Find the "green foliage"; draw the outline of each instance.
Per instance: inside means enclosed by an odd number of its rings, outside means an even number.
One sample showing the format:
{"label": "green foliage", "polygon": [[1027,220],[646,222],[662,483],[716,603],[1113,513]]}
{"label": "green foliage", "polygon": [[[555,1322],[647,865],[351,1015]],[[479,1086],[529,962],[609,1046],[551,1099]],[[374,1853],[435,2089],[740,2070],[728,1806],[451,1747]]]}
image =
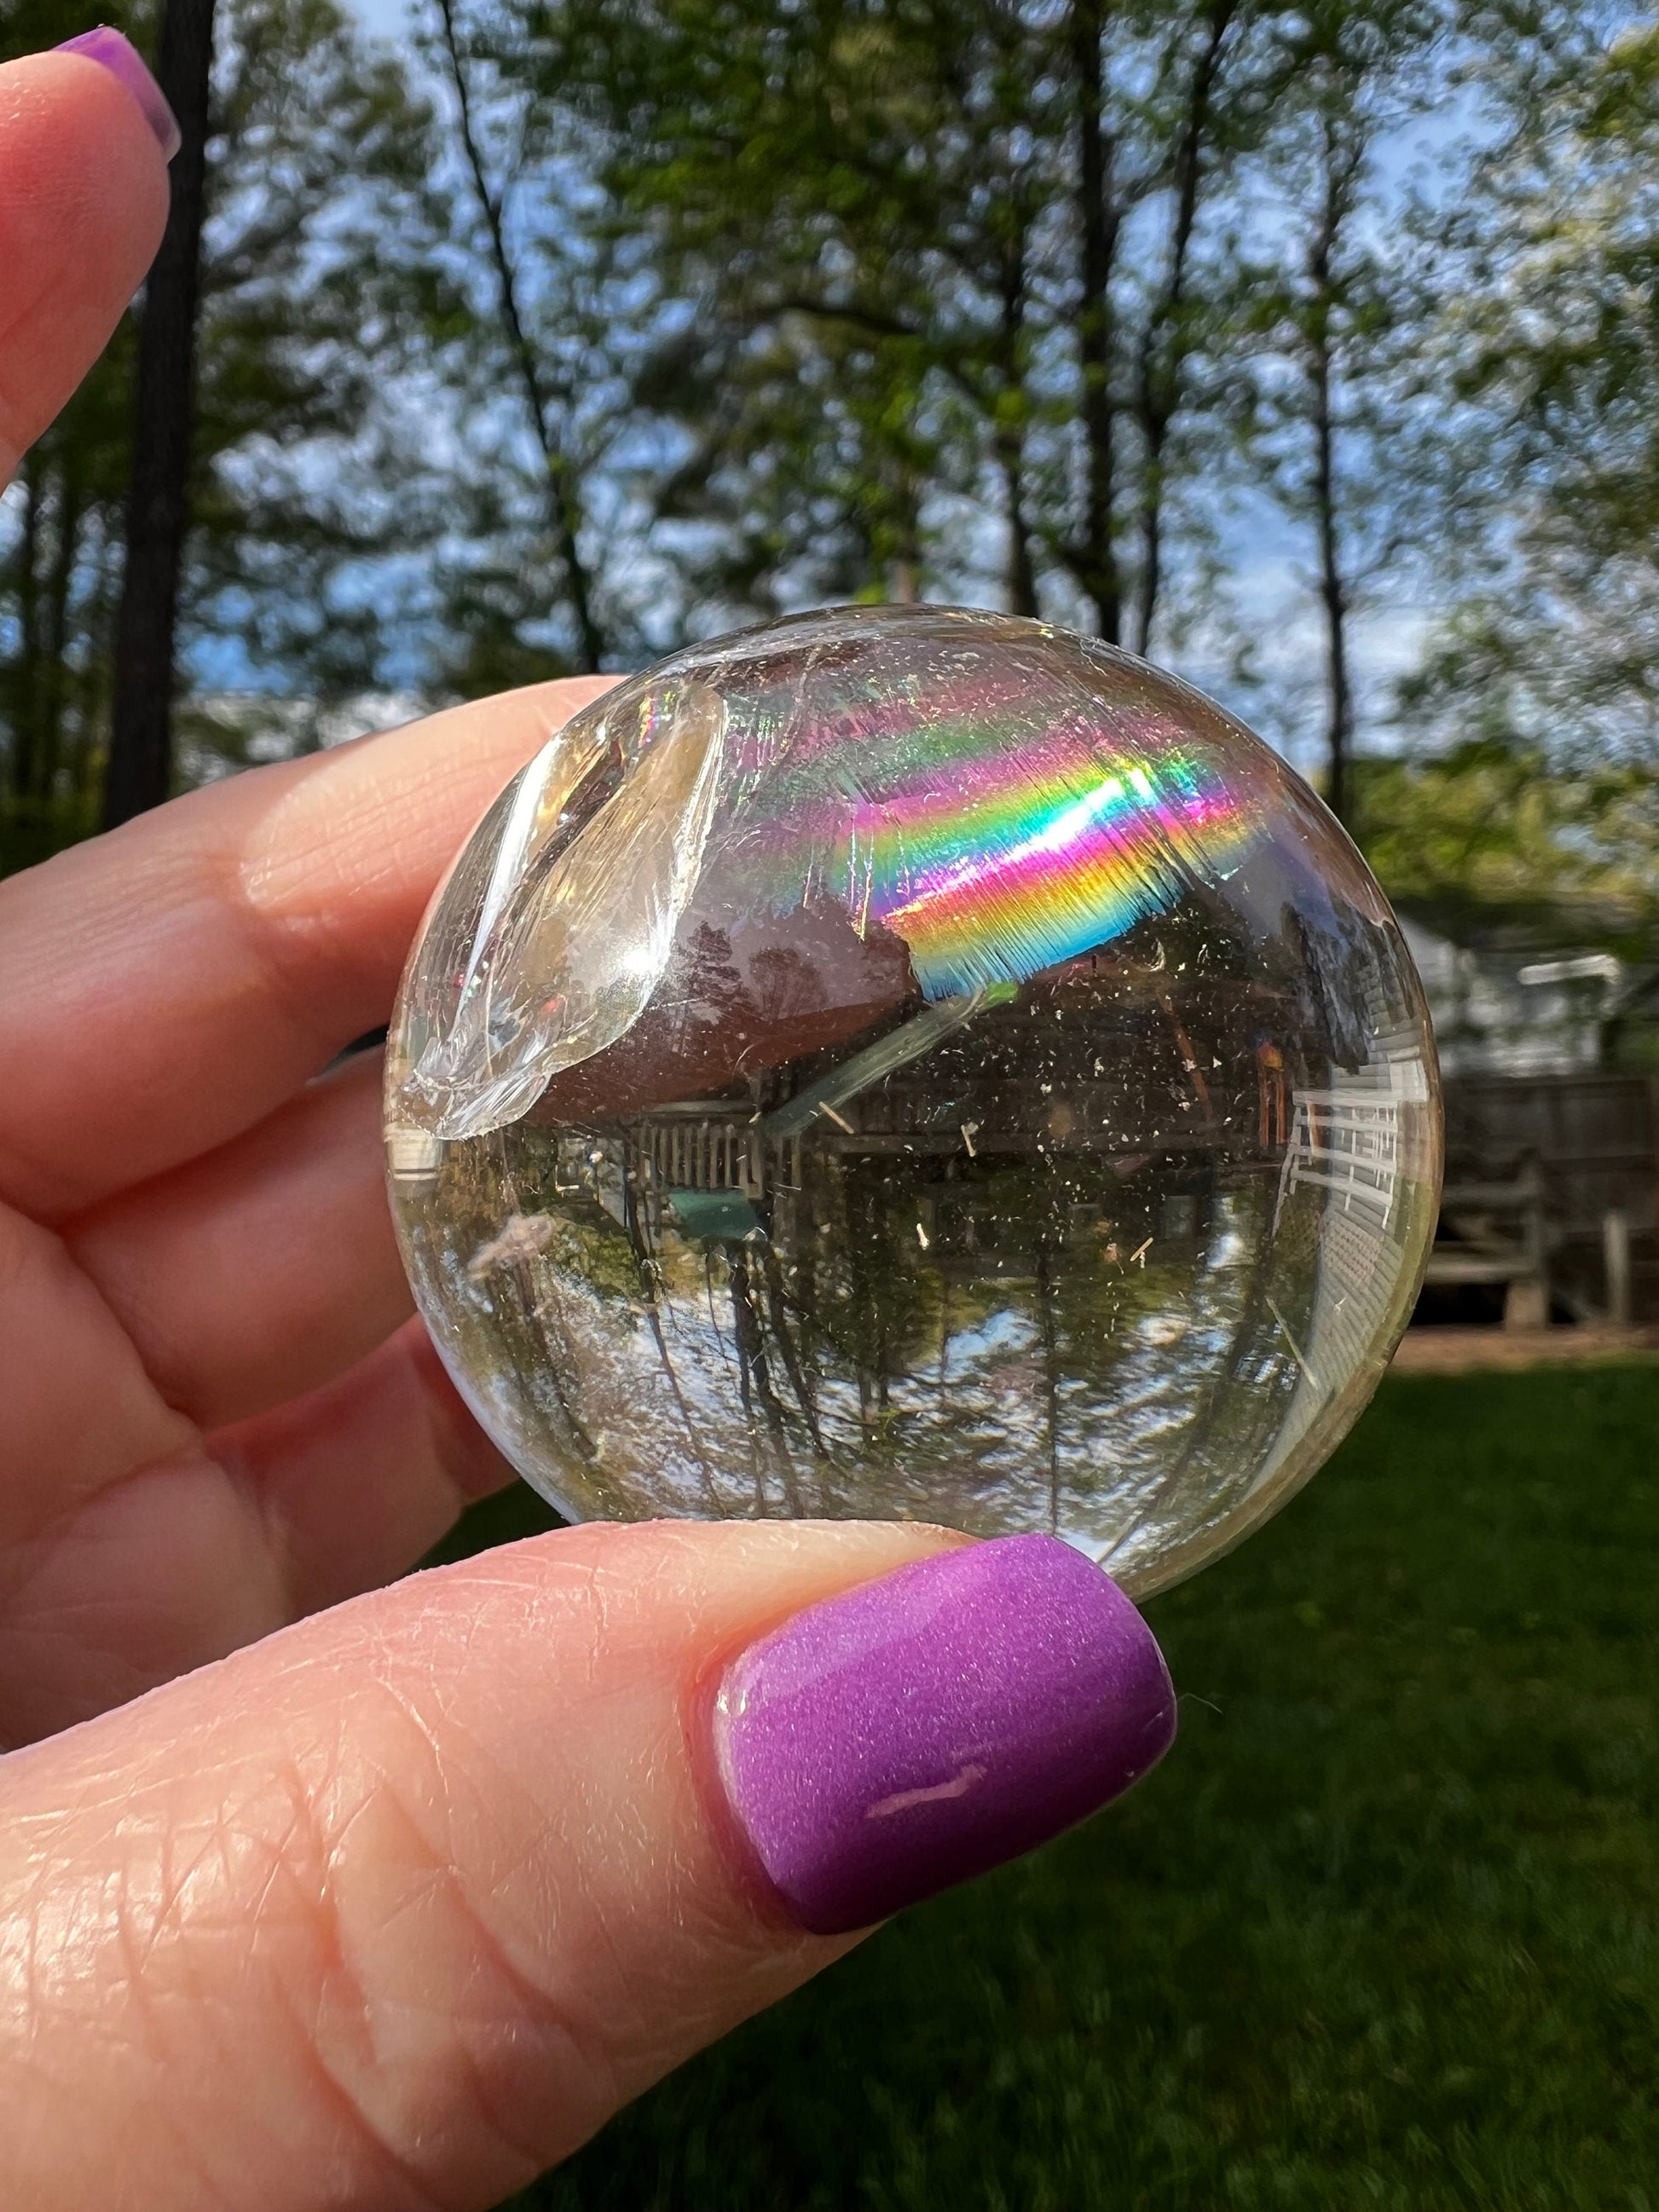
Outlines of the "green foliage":
{"label": "green foliage", "polygon": [[1574,767],[1615,757],[1659,766],[1659,33],[1605,11],[1536,11],[1521,37],[1489,50],[1502,131],[1473,170],[1469,190],[1425,227],[1444,288],[1442,311],[1425,332],[1419,381],[1437,394],[1444,414],[1438,460],[1447,571],[1461,590],[1401,698],[1407,724],[1434,738],[1468,723]]}
{"label": "green foliage", "polygon": [[1118,10],[894,0],[895,4],[692,7],[572,0],[534,13],[546,77],[597,119],[617,219],[651,235],[669,289],[696,305],[696,322],[675,330],[636,389],[665,410],[684,441],[663,511],[699,525],[697,581],[737,613],[839,591],[851,597],[1003,591],[1014,606],[1050,608],[1113,635],[1126,623],[1144,639],[1158,611],[1155,552],[1209,318],[1203,282],[1212,201],[1261,130],[1270,93],[1291,64],[1274,7],[1217,0]]}
{"label": "green foliage", "polygon": [[[670,2079],[515,2209],[720,2207],[721,2212],[989,2206],[1029,2212],[1375,2206],[1382,2212],[1643,2212],[1659,2172],[1659,1858],[1653,1826],[1659,1779],[1659,1607],[1650,1569],[1659,1506],[1648,1442],[1659,1423],[1659,1368],[1388,1381],[1370,1414],[1309,1493],[1240,1552],[1151,1608],[1182,1695],[1182,1738],[1160,1770],[1121,1804],[1027,1862],[904,1917],[811,1988]],[[505,1501],[491,1502],[496,1536],[513,1525]]]}
{"label": "green foliage", "polygon": [[[1001,600],[1218,672],[1275,735],[1322,732],[1337,799],[1402,894],[1603,903],[1644,918],[1659,662],[1659,39],[1627,5],[1427,0],[447,0],[420,13],[408,52],[377,45],[337,0],[224,0],[201,340],[194,520],[184,581],[179,761],[185,779],[320,738],[380,692],[438,702],[594,665],[631,665],[693,634],[811,603],[919,597]],[[109,708],[109,642],[120,569],[133,347],[125,328],[0,510],[0,866],[46,850],[91,822]],[[1433,613],[1422,654],[1395,696],[1397,763],[1364,760],[1385,685],[1364,668],[1364,624],[1407,603]],[[7,48],[50,44],[82,25],[55,0],[18,0],[4,20]],[[1253,611],[1275,565],[1277,615]]]}
{"label": "green foliage", "polygon": [[1422,757],[1368,761],[1360,784],[1361,824],[1367,855],[1393,897],[1439,908],[1452,923],[1480,915],[1534,921],[1551,918],[1577,942],[1604,942],[1634,957],[1644,954],[1659,919],[1659,782],[1647,766],[1613,758],[1574,773],[1500,738],[1476,738]]}
{"label": "green foliage", "polygon": [[1659,831],[1659,36],[1607,11],[1534,10],[1507,20],[1511,36],[1485,49],[1498,129],[1469,174],[1468,189],[1421,219],[1443,294],[1420,325],[1412,379],[1438,418],[1416,459],[1428,477],[1442,605],[1418,663],[1398,687],[1397,720],[1415,741],[1412,757],[1369,769],[1363,826],[1368,850],[1395,895],[1514,910],[1565,909],[1570,928],[1639,959],[1652,953]]}
{"label": "green foliage", "polygon": [[404,63],[366,40],[337,0],[234,0],[222,40],[210,220],[204,252],[192,549],[186,578],[187,657],[194,646],[236,640],[255,679],[275,679],[321,707],[382,680],[391,611],[352,589],[353,578],[378,556],[431,541],[441,526],[444,486],[420,452],[421,426],[391,404],[398,377],[439,360],[460,307],[436,261],[447,208],[429,181],[436,154],[430,107],[413,94]]}

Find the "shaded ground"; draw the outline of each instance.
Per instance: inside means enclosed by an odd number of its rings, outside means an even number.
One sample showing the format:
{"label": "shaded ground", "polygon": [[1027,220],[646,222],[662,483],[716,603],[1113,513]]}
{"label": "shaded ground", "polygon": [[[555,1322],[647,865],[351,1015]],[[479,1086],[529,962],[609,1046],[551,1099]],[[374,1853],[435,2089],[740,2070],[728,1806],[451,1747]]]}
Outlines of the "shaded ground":
{"label": "shaded ground", "polygon": [[1335,1464],[1261,1536],[1152,1609],[1184,1697],[1182,1739],[1163,1768],[1121,1806],[1023,1864],[906,1917],[815,1986],[662,2085],[514,2212],[784,2212],[1009,2208],[1009,2212],[1494,2208],[1494,2212],[1650,2212],[1659,2203],[1659,1366],[1392,1379]]}
{"label": "shaded ground", "polygon": [[1559,1326],[1537,1329],[1508,1329],[1498,1328],[1413,1326],[1402,1340],[1392,1363],[1396,1374],[1457,1373],[1482,1369],[1514,1370],[1650,1358],[1659,1354],[1659,1329]]}

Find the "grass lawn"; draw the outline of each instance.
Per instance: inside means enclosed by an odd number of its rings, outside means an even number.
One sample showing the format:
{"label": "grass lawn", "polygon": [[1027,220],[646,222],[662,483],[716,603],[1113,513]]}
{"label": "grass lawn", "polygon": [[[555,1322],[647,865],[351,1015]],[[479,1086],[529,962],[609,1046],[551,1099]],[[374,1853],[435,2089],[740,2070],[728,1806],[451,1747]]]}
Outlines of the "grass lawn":
{"label": "grass lawn", "polygon": [[1026,1862],[905,1917],[820,1982],[662,2084],[560,2172],[514,2202],[514,2212],[860,2212],[1258,2208],[1646,2211],[1659,2205],[1659,1367],[1392,1380],[1333,1466],[1263,1534],[1151,1609],[1183,1696],[1182,1739],[1160,1770],[1121,1805]]}

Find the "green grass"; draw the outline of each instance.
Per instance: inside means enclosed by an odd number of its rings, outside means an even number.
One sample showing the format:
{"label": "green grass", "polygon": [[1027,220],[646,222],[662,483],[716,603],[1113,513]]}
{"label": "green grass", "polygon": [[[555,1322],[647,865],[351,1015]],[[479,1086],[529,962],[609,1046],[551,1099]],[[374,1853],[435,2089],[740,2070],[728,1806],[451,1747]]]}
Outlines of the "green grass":
{"label": "green grass", "polygon": [[515,2201],[515,2212],[853,2212],[1280,2208],[1651,2212],[1659,2203],[1659,1837],[1654,1832],[1659,1656],[1659,1367],[1392,1381],[1330,1469],[1269,1530],[1151,1610],[1183,1695],[1182,1740],[1160,1770],[1120,1806],[1030,1860],[903,1917],[820,1982],[663,2083],[561,2172]]}

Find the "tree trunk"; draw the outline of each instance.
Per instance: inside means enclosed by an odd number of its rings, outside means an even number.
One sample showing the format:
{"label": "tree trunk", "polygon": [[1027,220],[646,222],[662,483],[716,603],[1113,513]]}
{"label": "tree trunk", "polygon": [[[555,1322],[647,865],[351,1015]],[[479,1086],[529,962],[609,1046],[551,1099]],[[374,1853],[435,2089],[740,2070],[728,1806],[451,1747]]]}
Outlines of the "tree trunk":
{"label": "tree trunk", "polygon": [[83,505],[78,456],[66,453],[59,478],[55,540],[47,584],[46,615],[41,625],[42,655],[37,693],[40,734],[38,776],[40,794],[49,802],[57,796],[63,757],[70,641],[70,605]]}
{"label": "tree trunk", "polygon": [[19,646],[12,687],[14,701],[13,749],[10,764],[12,787],[16,797],[25,800],[33,796],[39,738],[38,711],[40,649],[39,630],[39,569],[44,467],[33,451],[25,456],[18,480],[22,497],[22,525],[17,553]]}
{"label": "tree trunk", "polygon": [[[1004,480],[1008,537],[1007,586],[1011,612],[1033,617],[1039,612],[1030,523],[1024,507],[1025,435],[1022,420],[999,416],[994,435],[998,464]],[[1023,223],[1016,225],[1005,252],[1001,277],[1002,301],[1000,365],[1004,392],[1023,395],[1024,363],[1022,357],[1027,301],[1026,234]]]}
{"label": "tree trunk", "polygon": [[1079,118],[1079,300],[1077,335],[1082,384],[1080,410],[1085,444],[1081,526],[1072,563],[1079,585],[1091,603],[1098,635],[1115,643],[1120,635],[1121,597],[1114,538],[1115,486],[1115,407],[1111,388],[1112,333],[1109,285],[1121,222],[1110,187],[1111,147],[1103,123],[1103,37],[1104,10],[1101,0],[1073,0],[1068,27]]}
{"label": "tree trunk", "polygon": [[146,285],[138,344],[132,470],[127,511],[125,569],[114,654],[114,688],[103,823],[111,828],[168,798],[172,775],[172,726],[177,612],[185,535],[194,414],[194,376],[215,0],[165,0],[157,57],[156,78],[179,125],[182,143],[172,166],[172,208],[161,246]]}
{"label": "tree trunk", "polygon": [[1339,820],[1348,823],[1351,802],[1349,778],[1353,718],[1346,636],[1348,596],[1341,568],[1329,346],[1322,342],[1316,353],[1313,372],[1316,450],[1315,494],[1319,551],[1319,588],[1326,629],[1327,692],[1327,802]]}
{"label": "tree trunk", "polygon": [[543,462],[549,523],[562,567],[577,633],[580,665],[584,673],[599,671],[606,644],[594,608],[594,592],[579,541],[580,500],[573,471],[555,430],[540,362],[521,314],[520,281],[507,240],[501,195],[489,185],[482,145],[473,116],[471,88],[452,0],[438,0],[445,52],[456,98],[462,145],[484,224],[499,292],[503,329]]}
{"label": "tree trunk", "polygon": [[901,463],[883,471],[889,477],[894,520],[892,552],[886,566],[886,598],[889,604],[914,605],[921,598],[920,581],[922,571],[920,518],[916,483],[910,470]]}
{"label": "tree trunk", "polygon": [[1145,449],[1145,475],[1140,508],[1141,564],[1136,595],[1133,649],[1146,653],[1162,583],[1162,522],[1164,486],[1164,462],[1170,428],[1180,403],[1182,367],[1189,349],[1181,326],[1192,239],[1195,225],[1204,152],[1222,46],[1237,11],[1237,0],[1212,0],[1204,44],[1194,64],[1175,163],[1176,202],[1164,289],[1147,318],[1139,356],[1136,399]]}
{"label": "tree trunk", "polygon": [[1335,290],[1334,261],[1349,179],[1340,167],[1334,137],[1328,121],[1325,149],[1326,173],[1324,205],[1307,256],[1312,296],[1309,330],[1308,372],[1314,445],[1313,504],[1318,548],[1319,593],[1324,617],[1327,671],[1327,802],[1339,820],[1347,823],[1351,802],[1349,781],[1353,716],[1346,635],[1349,595],[1342,568],[1334,393],[1335,365],[1333,321]]}
{"label": "tree trunk", "polygon": [[1030,525],[1024,512],[1023,486],[1023,453],[1020,441],[1012,433],[999,435],[999,460],[1004,478],[1008,532],[1007,586],[1010,611],[1018,616],[1036,617],[1040,611],[1031,550]]}

